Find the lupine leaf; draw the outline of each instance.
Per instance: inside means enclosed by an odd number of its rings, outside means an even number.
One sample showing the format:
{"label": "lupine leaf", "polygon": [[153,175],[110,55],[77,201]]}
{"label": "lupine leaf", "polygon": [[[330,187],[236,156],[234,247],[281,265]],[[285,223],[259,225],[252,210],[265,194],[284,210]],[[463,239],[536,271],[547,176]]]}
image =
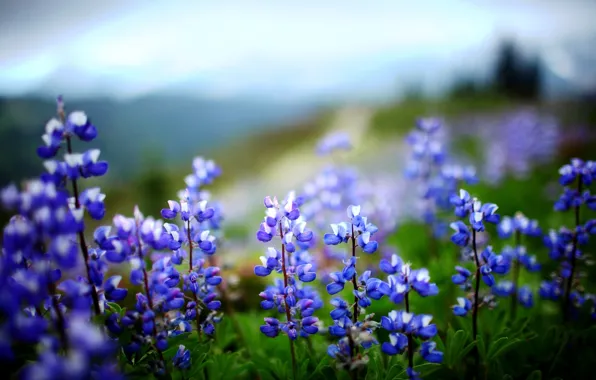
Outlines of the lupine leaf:
{"label": "lupine leaf", "polygon": [[111,309],[111,311],[118,314],[122,314],[122,309],[120,305],[116,303],[112,302],[107,302],[107,306]]}
{"label": "lupine leaf", "polygon": [[536,370],[531,373],[530,374],[527,378],[527,380],[541,380],[542,378],[542,373],[540,370]]}
{"label": "lupine leaf", "polygon": [[512,338],[502,337],[492,342],[490,346],[486,357],[488,362],[489,362],[497,358],[521,342],[522,341],[516,338]]}
{"label": "lupine leaf", "polygon": [[316,367],[312,372],[309,378],[310,379],[314,379],[319,377],[318,375],[322,374],[324,370],[325,367],[328,367],[332,369],[329,364],[331,360],[330,356],[325,356],[324,358],[320,360]]}
{"label": "lupine leaf", "polygon": [[367,366],[367,370],[366,379],[369,380],[378,379],[380,375],[382,368],[382,364],[380,360],[378,351],[375,349],[371,349],[368,353],[369,361]]}
{"label": "lupine leaf", "polygon": [[451,368],[459,364],[461,360],[469,350],[464,352],[464,347],[468,339],[468,334],[463,330],[458,330],[456,333],[451,327],[447,334],[447,341],[445,351],[445,363]]}
{"label": "lupine leaf", "polygon": [[[424,376],[428,375],[438,370],[442,367],[442,365],[437,363],[430,363],[426,363],[418,364],[413,367],[414,371],[419,372],[424,379]],[[407,373],[407,369],[403,369],[401,373],[398,376],[398,378],[402,378],[406,379],[408,378]]]}
{"label": "lupine leaf", "polygon": [[385,378],[388,379],[393,379],[397,377],[398,375],[404,371],[404,367],[401,363],[397,363],[392,365],[387,373]]}
{"label": "lupine leaf", "polygon": [[485,364],[486,361],[487,354],[486,350],[486,346],[483,338],[481,334],[478,334],[476,338],[476,344],[478,351],[478,353],[480,357]]}

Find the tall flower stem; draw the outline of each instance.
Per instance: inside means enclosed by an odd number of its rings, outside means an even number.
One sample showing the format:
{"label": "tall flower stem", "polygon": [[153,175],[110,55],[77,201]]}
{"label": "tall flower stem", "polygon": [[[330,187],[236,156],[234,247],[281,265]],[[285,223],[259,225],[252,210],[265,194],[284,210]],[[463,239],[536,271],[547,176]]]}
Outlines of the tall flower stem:
{"label": "tall flower stem", "polygon": [[[189,275],[193,272],[193,244],[191,234],[190,224],[190,220],[185,222],[186,226],[186,230],[189,247],[189,264],[188,271]],[[192,296],[196,306],[196,313],[195,321],[197,330],[197,334],[199,339],[201,338],[200,315],[199,301],[197,296],[195,292],[191,289]]]}
{"label": "tall flower stem", "polygon": [[[565,321],[569,320],[571,312],[570,308],[570,304],[571,300],[570,298],[571,290],[573,286],[573,279],[575,270],[576,262],[576,258],[578,242],[578,230],[577,230],[580,226],[580,205],[575,205],[575,223],[576,229],[573,235],[571,255],[570,268],[570,273],[567,282],[565,291],[564,308],[564,319]],[[577,178],[577,192],[580,197],[581,195],[583,182],[580,175]]]}
{"label": "tall flower stem", "polygon": [[518,300],[518,287],[520,267],[519,258],[518,256],[521,245],[521,231],[516,230],[515,235],[515,243],[516,255],[515,255],[512,263],[513,289],[512,297],[511,314],[511,319],[515,319],[516,315]]}
{"label": "tall flower stem", "polygon": [[[145,295],[147,299],[148,306],[151,311],[153,311],[154,307],[153,301],[151,296],[149,284],[148,279],[148,275],[146,270],[145,265],[142,241],[140,237],[140,230],[139,221],[137,217],[135,217],[136,233],[136,237],[138,245],[138,255],[141,262],[141,265],[143,276]],[[154,347],[155,350],[158,354],[161,361],[164,365],[164,368],[167,374],[167,366],[165,360],[161,351]],[[155,322],[153,325],[153,335],[156,340],[157,338],[157,327]]]}
{"label": "tall flower stem", "polygon": [[[359,313],[358,304],[358,298],[355,294],[354,299],[352,322],[354,327],[358,320],[358,311]],[[351,230],[351,241],[352,257],[355,258],[356,256],[356,240],[354,228],[352,223]],[[350,351],[352,359],[353,360],[356,354],[357,348],[350,332],[348,334],[348,339],[350,347]],[[352,277],[352,282],[355,293],[358,291],[357,274],[356,271]],[[351,374],[353,379],[357,379],[357,372],[352,369]]]}
{"label": "tall flower stem", "polygon": [[[48,291],[50,296],[52,300],[52,307],[56,315],[56,319],[55,326],[58,333],[60,341],[64,350],[68,352],[69,346],[66,330],[66,322],[56,295],[56,288],[55,284],[48,280],[47,286]],[[45,255],[47,254],[45,245],[43,241],[38,240],[37,244],[40,251]],[[38,316],[43,316],[40,306],[36,306],[36,312]],[[47,274],[48,279],[50,278],[49,270]]]}
{"label": "tall flower stem", "polygon": [[57,289],[53,283],[48,283],[48,290],[52,299],[52,306],[56,314],[56,326],[63,349],[67,352],[69,348],[69,344],[67,335],[66,330],[66,321],[59,304],[58,299],[55,294]]}
{"label": "tall flower stem", "polygon": [[[413,369],[413,361],[414,349],[413,338],[411,333],[407,333],[408,343],[408,366]],[[408,313],[410,312],[409,297],[409,290],[405,292],[405,297],[404,297],[406,312]],[[405,279],[405,280],[406,284],[408,281],[407,275]]]}
{"label": "tall flower stem", "polygon": [[[355,294],[354,298],[353,313],[353,321],[351,321],[355,324],[358,320],[358,298]],[[354,226],[352,225],[351,241],[352,251],[352,257],[355,258],[356,256],[356,238],[354,232]],[[352,277],[352,281],[353,287],[355,291],[358,291],[357,276],[357,275],[356,271]]]}
{"label": "tall flower stem", "polygon": [[[285,246],[283,243],[284,237],[283,228],[280,220],[279,226],[279,230],[280,236],[282,243],[281,247],[282,259],[282,270],[284,282],[284,302],[286,315],[288,323],[292,322],[291,321],[291,316],[290,309],[287,303],[286,299],[287,297],[286,290],[288,286],[288,278],[286,269]],[[292,362],[293,378],[296,379],[296,362],[295,351],[293,341],[290,337],[289,339],[290,347]]]}
{"label": "tall flower stem", "polygon": [[[101,310],[99,302],[99,297],[96,289],[91,279],[91,275],[89,263],[89,256],[88,247],[85,238],[84,231],[79,231],[78,234],[80,247],[83,255],[86,270],[87,278],[89,282],[91,290],[91,294],[93,302],[94,310],[96,315],[101,315]],[[75,202],[75,208],[80,210],[81,206],[79,196],[79,192],[77,183],[76,179],[72,179],[73,194]],[[67,135],[66,137],[67,147],[68,154],[72,154],[72,145],[70,136]],[[61,117],[64,123],[64,116],[62,112]]]}
{"label": "tall flower stem", "polygon": [[[480,268],[481,268],[478,256],[476,242],[476,231],[472,228],[472,247],[476,266],[475,279],[475,286],[473,307],[472,318],[472,329],[473,339],[477,340],[478,328],[477,324],[479,303],[478,299],[479,295],[480,279],[481,275]],[[476,370],[479,371],[479,355],[478,346],[476,346],[475,353],[475,362]]]}

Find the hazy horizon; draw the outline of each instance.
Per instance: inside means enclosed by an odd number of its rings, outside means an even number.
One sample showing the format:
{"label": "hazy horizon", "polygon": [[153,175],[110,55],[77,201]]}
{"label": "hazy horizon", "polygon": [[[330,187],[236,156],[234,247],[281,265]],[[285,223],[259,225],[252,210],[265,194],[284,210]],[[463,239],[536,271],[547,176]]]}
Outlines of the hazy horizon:
{"label": "hazy horizon", "polygon": [[117,1],[72,3],[63,0],[53,2],[29,1],[27,5],[17,1],[3,2],[0,20],[0,95],[68,93],[71,98],[103,96],[126,99],[158,92],[176,93],[217,99],[246,95],[282,99],[309,99],[324,96],[331,98],[357,92],[362,96],[387,96],[417,81],[425,92],[441,91],[458,74],[485,76],[496,45],[503,38],[514,38],[528,53],[540,55],[551,72],[575,86],[596,84],[595,74],[582,72],[583,61],[594,62],[594,51],[584,47],[596,40],[595,2],[521,2],[508,1],[480,5],[460,0],[440,3],[384,1],[368,4],[351,1],[318,3],[306,1],[299,4],[245,1],[232,1],[215,3],[174,1],[167,5],[134,1],[121,4]]}

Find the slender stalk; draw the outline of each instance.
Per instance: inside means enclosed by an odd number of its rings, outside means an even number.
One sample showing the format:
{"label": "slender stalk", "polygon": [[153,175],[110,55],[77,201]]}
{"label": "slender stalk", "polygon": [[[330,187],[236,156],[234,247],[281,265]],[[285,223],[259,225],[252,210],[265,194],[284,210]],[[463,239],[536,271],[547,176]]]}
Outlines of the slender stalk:
{"label": "slender stalk", "polygon": [[[476,267],[475,289],[474,296],[473,310],[472,319],[472,329],[473,339],[476,340],[477,339],[478,329],[477,323],[479,302],[478,299],[479,295],[480,279],[481,275],[480,268],[480,264],[477,251],[476,242],[476,231],[472,228],[472,245]],[[479,369],[479,353],[477,345],[474,351],[475,351],[475,361],[476,371],[480,370]]]}
{"label": "slender stalk", "polygon": [[[288,285],[288,280],[286,268],[285,247],[283,243],[284,236],[283,229],[282,225],[280,220],[279,226],[279,230],[280,236],[282,242],[281,246],[282,258],[282,270],[284,282],[284,299],[285,311],[288,323],[292,322],[291,321],[291,316],[290,309],[286,301],[286,297],[285,290]],[[293,341],[290,337],[289,339],[290,347],[292,362],[293,378],[296,379],[296,362],[295,351]]]}
{"label": "slender stalk", "polygon": [[[99,297],[96,289],[92,282],[89,264],[89,256],[88,247],[85,238],[84,231],[79,231],[78,234],[79,239],[79,243],[83,256],[86,270],[87,278],[89,282],[91,290],[91,294],[93,302],[94,310],[96,315],[101,315],[101,310],[99,302]],[[75,208],[80,210],[81,206],[79,196],[79,192],[77,183],[76,179],[72,179],[73,194],[75,202]],[[71,139],[68,134],[66,137],[67,147],[68,154],[72,154],[72,146]],[[61,118],[64,123],[64,116],[61,112]]]}
{"label": "slender stalk", "polygon": [[[576,229],[573,235],[569,277],[568,277],[566,286],[564,304],[564,320],[567,321],[571,317],[570,298],[571,290],[573,286],[573,280],[576,264],[576,258],[578,242],[578,234],[577,229],[580,225],[580,205],[575,206],[575,223]],[[577,193],[581,196],[583,181],[579,175],[577,178]]]}
{"label": "slender stalk", "polygon": [[[411,333],[407,333],[408,341],[408,364],[409,368],[413,368],[413,359],[414,349],[413,338]],[[405,299],[405,304],[406,312],[408,313],[410,312],[409,297],[409,291],[406,291],[404,301]],[[408,278],[406,275],[405,281],[406,283],[408,282]]]}
{"label": "slender stalk", "polygon": [[[355,327],[356,322],[357,324],[359,311],[358,304],[358,298],[355,294],[354,301],[352,317],[352,322]],[[352,360],[353,360],[357,352],[357,348],[353,339],[350,331],[348,334],[348,338],[350,349],[350,353]],[[353,223],[351,229],[351,241],[352,257],[355,258],[356,256],[356,240],[354,228]],[[356,271],[352,277],[352,282],[354,290],[358,292],[358,285],[356,275],[357,277]],[[357,379],[357,371],[351,369],[351,375],[353,379]]]}
{"label": "slender stalk", "polygon": [[69,349],[69,344],[67,335],[66,330],[66,324],[65,319],[59,304],[58,300],[55,295],[56,291],[55,285],[51,283],[48,283],[48,290],[52,299],[52,306],[56,314],[56,329],[58,332],[61,344],[66,353]]}
{"label": "slender stalk", "polygon": [[[56,316],[55,326],[58,333],[60,341],[64,350],[68,352],[69,346],[66,330],[66,325],[65,318],[60,307],[58,300],[55,295],[56,295],[56,287],[54,283],[48,281],[47,285],[48,292],[52,300],[52,308],[54,309]],[[42,240],[38,240],[36,244],[40,252],[44,255],[46,255],[46,245]],[[42,317],[44,316],[44,314],[39,306],[35,306],[36,314]],[[50,279],[49,266],[50,264],[48,260],[48,268],[47,275],[49,281],[49,277]]]}
{"label": "slender stalk", "polygon": [[[139,221],[137,217],[135,217],[135,230],[138,247],[138,256],[141,262],[141,265],[143,276],[145,295],[147,299],[147,305],[151,311],[154,311],[154,306],[150,290],[148,279],[148,275],[145,266],[145,261],[142,242],[140,235],[140,230]],[[160,359],[163,364],[167,374],[167,368],[165,360],[161,351],[155,347],[154,348],[157,353]],[[153,336],[157,341],[157,326],[154,320],[153,327]]]}
{"label": "slender stalk", "polygon": [[514,257],[512,264],[513,288],[512,298],[511,313],[511,319],[515,319],[516,315],[517,307],[518,303],[517,298],[518,300],[518,287],[520,267],[519,259],[517,255],[521,246],[521,231],[517,230],[515,233],[515,240],[516,254]]}
{"label": "slender stalk", "polygon": [[[190,226],[190,221],[185,221],[186,227],[187,236],[189,247],[189,264],[188,273],[190,274],[193,269],[193,245]],[[196,305],[196,315],[195,319],[197,330],[197,334],[199,339],[201,338],[200,315],[200,310],[198,307],[199,301],[197,296],[195,292],[191,290],[192,296],[194,301]]]}
{"label": "slender stalk", "polygon": [[[359,313],[358,304],[358,298],[355,294],[354,298],[353,315],[353,323],[355,324],[358,320],[358,311]],[[352,257],[355,258],[356,256],[356,238],[354,232],[354,226],[352,225],[351,243],[352,247]],[[353,287],[355,291],[358,291],[357,276],[356,271],[352,277],[352,281]]]}

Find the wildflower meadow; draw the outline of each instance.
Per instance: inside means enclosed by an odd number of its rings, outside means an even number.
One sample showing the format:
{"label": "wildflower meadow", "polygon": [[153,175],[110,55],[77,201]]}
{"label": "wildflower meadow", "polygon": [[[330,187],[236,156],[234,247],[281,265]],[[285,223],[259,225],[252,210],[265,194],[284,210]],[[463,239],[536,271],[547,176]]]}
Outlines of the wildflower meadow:
{"label": "wildflower meadow", "polygon": [[[36,178],[6,186],[1,192],[2,208],[11,215],[3,230],[0,264],[0,362],[10,379],[369,379],[593,379],[596,350],[596,298],[593,277],[591,236],[596,233],[596,196],[590,193],[596,179],[596,162],[589,157],[554,157],[555,135],[535,126],[550,123],[533,114],[515,114],[495,133],[483,132],[481,141],[472,143],[460,127],[426,115],[408,120],[410,132],[400,137],[403,170],[388,170],[377,183],[346,159],[355,145],[349,134],[339,131],[323,136],[310,154],[317,167],[315,177],[280,194],[247,194],[258,214],[247,213],[241,223],[250,236],[237,245],[229,244],[226,222],[241,206],[223,208],[214,184],[227,175],[216,162],[199,156],[189,163],[189,175],[179,179],[179,191],[162,200],[160,209],[112,209],[111,199],[102,192],[102,178],[110,175],[110,167],[94,144],[103,132],[83,110],[70,109],[62,97],[57,98],[55,115],[39,128],[40,144],[36,151],[42,169]],[[225,260],[231,247],[243,251],[239,259]],[[374,168],[392,167],[387,157],[371,163]],[[526,173],[522,181],[510,173]],[[467,149],[475,154],[461,155]]]}

